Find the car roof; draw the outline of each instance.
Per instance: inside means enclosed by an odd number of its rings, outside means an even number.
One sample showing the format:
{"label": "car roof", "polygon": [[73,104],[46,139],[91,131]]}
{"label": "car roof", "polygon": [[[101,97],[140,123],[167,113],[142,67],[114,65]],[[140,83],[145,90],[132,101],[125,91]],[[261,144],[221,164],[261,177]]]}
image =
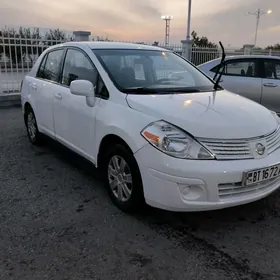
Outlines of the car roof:
{"label": "car roof", "polygon": [[[243,59],[252,58],[270,59],[275,59],[280,60],[280,58],[279,56],[265,55],[232,55],[230,56],[226,56],[225,60]],[[198,67],[202,68],[206,70],[208,70],[217,65],[218,65],[221,60],[221,57],[211,60],[199,65]]]}
{"label": "car roof", "polygon": [[[280,59],[280,57],[279,56],[265,55],[232,55],[230,56],[226,56],[225,60],[236,59],[241,59],[254,58],[271,59]],[[206,64],[214,62],[221,60],[221,57],[214,59],[204,63],[202,64]]]}
{"label": "car roof", "polygon": [[155,46],[146,45],[142,44],[132,43],[112,42],[108,42],[104,41],[100,42],[90,41],[80,41],[78,42],[68,42],[61,44],[53,46],[52,48],[55,48],[59,46],[63,46],[82,47],[86,47],[92,49],[135,49],[150,50],[165,51],[169,51],[165,49]]}
{"label": "car roof", "polygon": [[227,59],[236,59],[245,58],[243,59],[252,58],[265,58],[263,59],[269,58],[267,59],[273,58],[280,59],[280,57],[279,56],[265,55],[232,55],[230,56],[226,56]]}

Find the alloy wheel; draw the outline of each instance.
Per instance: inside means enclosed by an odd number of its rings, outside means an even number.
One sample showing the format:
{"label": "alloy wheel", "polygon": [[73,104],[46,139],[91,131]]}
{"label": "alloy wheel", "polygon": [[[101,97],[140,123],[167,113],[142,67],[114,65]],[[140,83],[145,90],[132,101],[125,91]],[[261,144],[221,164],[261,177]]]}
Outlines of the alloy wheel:
{"label": "alloy wheel", "polygon": [[110,159],[108,166],[108,174],[109,184],[112,192],[117,199],[121,202],[126,202],[130,199],[132,192],[133,185],[132,182],[132,177],[130,169],[127,163],[121,156],[115,155]]}
{"label": "alloy wheel", "polygon": [[35,141],[36,139],[36,122],[34,114],[31,112],[30,111],[27,117],[27,127],[28,131],[31,141]]}

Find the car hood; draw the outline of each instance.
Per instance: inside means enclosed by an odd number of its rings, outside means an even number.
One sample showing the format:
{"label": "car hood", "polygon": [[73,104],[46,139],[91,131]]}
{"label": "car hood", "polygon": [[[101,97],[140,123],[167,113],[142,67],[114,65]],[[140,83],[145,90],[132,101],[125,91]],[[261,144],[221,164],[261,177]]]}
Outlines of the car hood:
{"label": "car hood", "polygon": [[269,110],[257,103],[241,96],[224,91],[180,94],[144,95],[131,94],[127,95],[127,101],[129,106],[136,110],[152,116],[158,119],[162,119],[175,125],[183,129],[194,136],[199,137],[223,139],[235,139],[257,137],[273,132],[279,124]]}

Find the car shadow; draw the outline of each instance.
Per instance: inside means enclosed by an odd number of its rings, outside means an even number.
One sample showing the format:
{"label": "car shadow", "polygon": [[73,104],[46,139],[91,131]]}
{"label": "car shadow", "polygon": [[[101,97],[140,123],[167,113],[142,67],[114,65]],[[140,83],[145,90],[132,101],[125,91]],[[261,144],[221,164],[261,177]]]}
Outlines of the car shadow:
{"label": "car shadow", "polygon": [[[213,211],[195,212],[172,212],[158,209],[148,206],[133,214],[133,217],[151,225],[164,226],[168,226],[174,229],[192,232],[196,232],[200,230],[207,231],[230,228],[236,225],[245,224],[254,224],[275,217],[280,217],[280,213],[278,204],[280,192],[276,191],[268,197],[249,204],[223,209]],[[100,174],[93,164],[57,142],[47,137],[44,137],[45,146],[55,157],[77,169],[85,175],[90,176],[92,180],[98,182],[98,186],[103,186]],[[101,187],[99,189],[107,195],[105,188]]]}

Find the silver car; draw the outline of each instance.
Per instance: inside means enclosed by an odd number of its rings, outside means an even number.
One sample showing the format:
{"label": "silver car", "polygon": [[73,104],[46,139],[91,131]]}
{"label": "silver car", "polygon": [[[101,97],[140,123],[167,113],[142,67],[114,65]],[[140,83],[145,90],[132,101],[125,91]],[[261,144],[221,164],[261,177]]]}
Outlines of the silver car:
{"label": "silver car", "polygon": [[[267,108],[280,114],[280,57],[259,55],[240,55],[238,56],[228,56],[225,60],[225,66],[222,78],[221,77],[220,85],[229,91],[241,95],[257,102],[267,107]],[[197,67],[213,79],[221,60],[221,58],[219,58],[200,65]]]}

